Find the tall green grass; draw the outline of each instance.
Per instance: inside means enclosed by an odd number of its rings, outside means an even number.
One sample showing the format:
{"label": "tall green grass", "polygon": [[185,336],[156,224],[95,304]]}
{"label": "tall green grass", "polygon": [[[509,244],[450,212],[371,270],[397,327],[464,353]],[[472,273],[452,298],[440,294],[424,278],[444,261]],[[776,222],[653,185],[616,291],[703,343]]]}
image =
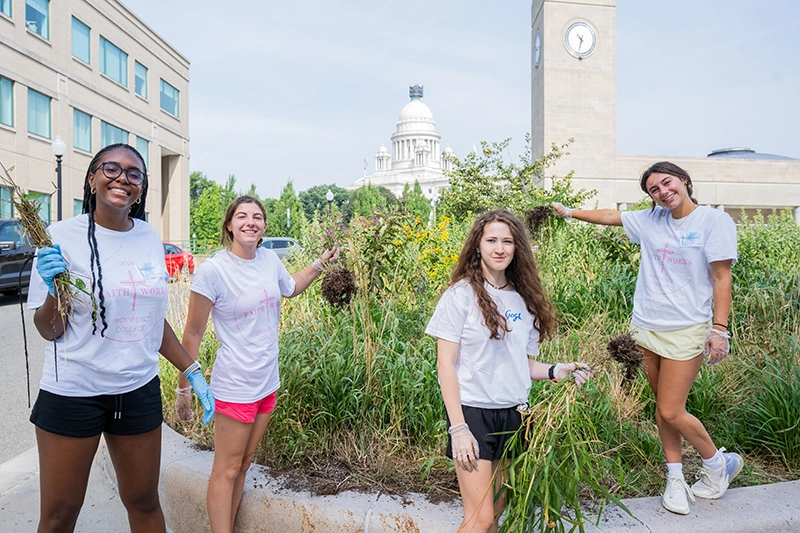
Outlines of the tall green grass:
{"label": "tall green grass", "polygon": [[[355,274],[360,291],[348,309],[336,311],[321,298],[318,282],[300,296],[283,302],[280,332],[280,364],[282,383],[275,412],[256,459],[272,467],[333,476],[341,488],[356,483],[385,486],[392,489],[455,493],[456,485],[451,461],[443,457],[446,440],[445,414],[437,381],[435,341],[423,333],[469,225],[442,219],[433,229],[399,214],[354,219],[349,227],[337,226],[336,237],[346,250],[343,261]],[[577,406],[569,427],[537,426],[547,419],[531,419],[531,428],[553,446],[548,465],[536,465],[530,456],[517,462],[533,468],[534,476],[515,474],[508,491],[521,496],[527,483],[550,489],[552,509],[575,502],[576,494],[584,498],[622,497],[654,495],[663,490],[664,460],[654,420],[654,401],[642,374],[628,387],[621,387],[622,370],[606,356],[606,343],[628,327],[639,256],[637,247],[628,244],[620,230],[557,222],[537,243],[536,254],[543,280],[558,310],[559,329],[554,339],[542,345],[541,361],[585,360],[592,365],[596,378],[583,392],[566,397]],[[703,421],[716,444],[743,454],[746,468],[733,485],[752,484],[800,478],[800,348],[800,230],[787,212],[744,223],[738,230],[740,262],[733,267],[732,354],[716,367],[703,367],[689,396],[688,409]],[[212,445],[212,430],[196,421],[178,424],[171,410],[175,374],[167,364],[162,372],[167,421],[206,447]],[[326,243],[328,221],[316,221],[290,271],[300,270]],[[534,383],[530,405],[551,406],[567,391],[547,383]],[[592,466],[592,478],[553,476],[556,464]],[[201,349],[201,358],[210,368],[217,344],[210,329]],[[541,490],[534,501],[511,497],[509,516],[544,500]],[[699,467],[699,459],[687,445],[684,460]],[[575,462],[577,450],[592,452],[586,463]],[[558,510],[549,520],[581,518]],[[172,304],[179,325],[182,303]]]}

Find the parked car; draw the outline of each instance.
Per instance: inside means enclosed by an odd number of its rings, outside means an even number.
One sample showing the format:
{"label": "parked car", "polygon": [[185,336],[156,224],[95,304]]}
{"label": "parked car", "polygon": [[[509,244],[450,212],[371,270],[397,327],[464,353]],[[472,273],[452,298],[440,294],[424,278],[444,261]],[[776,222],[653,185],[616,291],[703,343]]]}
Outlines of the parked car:
{"label": "parked car", "polygon": [[29,284],[32,265],[32,259],[35,253],[36,249],[29,241],[17,219],[2,219],[0,223],[0,293],[7,296],[16,295],[22,289],[27,289]]}
{"label": "parked car", "polygon": [[177,277],[179,274],[184,275],[193,274],[195,269],[193,255],[189,252],[171,243],[163,242],[164,253],[167,271],[170,277]]}
{"label": "parked car", "polygon": [[286,237],[264,237],[261,246],[268,249],[272,249],[277,254],[279,258],[285,258],[290,256],[294,252],[300,249],[300,247],[294,239]]}

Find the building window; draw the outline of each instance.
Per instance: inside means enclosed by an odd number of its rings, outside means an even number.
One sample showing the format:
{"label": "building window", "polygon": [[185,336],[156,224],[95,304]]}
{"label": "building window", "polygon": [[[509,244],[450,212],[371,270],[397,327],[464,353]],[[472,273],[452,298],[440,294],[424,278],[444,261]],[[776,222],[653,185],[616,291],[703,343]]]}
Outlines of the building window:
{"label": "building window", "polygon": [[72,55],[76,58],[85,63],[90,65],[90,28],[73,16],[72,21]]}
{"label": "building window", "polygon": [[148,69],[137,61],[135,61],[135,93],[144,98],[147,98],[147,75]]}
{"label": "building window", "polygon": [[28,132],[47,138],[51,138],[51,117],[50,98],[28,88]]}
{"label": "building window", "polygon": [[0,186],[0,218],[7,219],[13,217],[13,204],[11,198],[10,190],[4,186]]}
{"label": "building window", "polygon": [[26,28],[44,38],[49,40],[49,0],[26,0]]}
{"label": "building window", "polygon": [[5,78],[0,77],[0,123],[4,124],[8,126],[13,126],[13,82]]}
{"label": "building window", "polygon": [[83,208],[83,202],[82,200],[74,199],[73,202],[73,216],[77,216],[81,214],[82,214]]}
{"label": "building window", "polygon": [[135,148],[142,156],[145,166],[149,168],[149,143],[147,140],[137,136]]}
{"label": "building window", "polygon": [[101,122],[101,149],[112,144],[128,144],[128,132],[122,129],[102,121]]}
{"label": "building window", "polygon": [[162,79],[160,81],[160,108],[176,117],[179,117],[179,110],[178,106],[179,98],[179,91],[167,82]]}
{"label": "building window", "polygon": [[100,68],[101,72],[122,85],[127,86],[128,77],[127,66],[127,61],[128,55],[102,36],[100,38]]}
{"label": "building window", "polygon": [[73,128],[73,147],[87,152],[91,152],[91,116],[76,109],[74,109]]}
{"label": "building window", "polygon": [[38,213],[41,220],[48,226],[51,222],[51,195],[39,192],[31,191],[29,193],[29,197],[39,205],[39,211]]}
{"label": "building window", "polygon": [[11,6],[11,0],[0,0],[0,12],[10,18],[12,17]]}

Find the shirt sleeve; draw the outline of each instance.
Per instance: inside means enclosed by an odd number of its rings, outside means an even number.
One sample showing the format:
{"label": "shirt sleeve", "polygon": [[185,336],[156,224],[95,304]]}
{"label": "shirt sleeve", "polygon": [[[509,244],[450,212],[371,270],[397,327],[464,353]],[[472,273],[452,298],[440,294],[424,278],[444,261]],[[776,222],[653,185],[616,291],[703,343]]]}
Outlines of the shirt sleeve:
{"label": "shirt sleeve", "polygon": [[211,257],[200,265],[195,272],[191,287],[191,291],[199,294],[209,299],[212,303],[216,303],[219,295],[219,275]]}
{"label": "shirt sleeve", "polygon": [[737,237],[736,226],[729,214],[720,212],[722,213],[715,217],[708,232],[708,236],[705,242],[705,252],[708,262],[720,261],[732,259],[734,265],[738,260],[737,245]]}
{"label": "shirt sleeve", "polygon": [[276,257],[276,273],[280,290],[282,296],[287,297],[291,296],[295,289],[296,283],[294,279],[288,271],[282,261]]}
{"label": "shirt sleeve", "polygon": [[464,326],[466,322],[469,304],[463,296],[459,292],[456,287],[450,287],[445,292],[439,301],[426,329],[426,333],[434,337],[456,343],[460,343]]}
{"label": "shirt sleeve", "polygon": [[530,356],[535,357],[539,355],[539,345],[540,335],[538,330],[534,327],[532,327],[529,336],[527,345],[526,350],[527,355]]}
{"label": "shirt sleeve", "polygon": [[639,244],[641,243],[641,234],[643,225],[648,214],[645,210],[639,210],[635,211],[625,211],[621,212],[621,218],[624,230],[631,242]]}

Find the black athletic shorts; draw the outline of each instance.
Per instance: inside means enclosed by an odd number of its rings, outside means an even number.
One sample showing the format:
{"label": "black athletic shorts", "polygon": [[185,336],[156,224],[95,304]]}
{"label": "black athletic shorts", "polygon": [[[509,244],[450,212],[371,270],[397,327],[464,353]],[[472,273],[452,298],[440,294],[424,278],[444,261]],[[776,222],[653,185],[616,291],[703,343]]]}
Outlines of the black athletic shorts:
{"label": "black athletic shorts", "polygon": [[157,375],[150,382],[136,390],[118,395],[105,395],[86,397],[73,397],[54,394],[44,390],[40,390],[29,420],[42,430],[62,436],[81,438],[93,437],[104,432],[116,435],[137,435],[146,433],[159,427],[163,421],[162,405],[159,379]]}
{"label": "black athletic shorts", "polygon": [[[492,460],[497,460],[501,458],[507,442],[513,434],[521,425],[521,414],[516,408],[486,409],[461,405],[465,421],[479,445],[479,459]],[[448,443],[446,451],[447,457],[452,458],[452,439],[448,434]],[[448,427],[451,425],[448,416]]]}

